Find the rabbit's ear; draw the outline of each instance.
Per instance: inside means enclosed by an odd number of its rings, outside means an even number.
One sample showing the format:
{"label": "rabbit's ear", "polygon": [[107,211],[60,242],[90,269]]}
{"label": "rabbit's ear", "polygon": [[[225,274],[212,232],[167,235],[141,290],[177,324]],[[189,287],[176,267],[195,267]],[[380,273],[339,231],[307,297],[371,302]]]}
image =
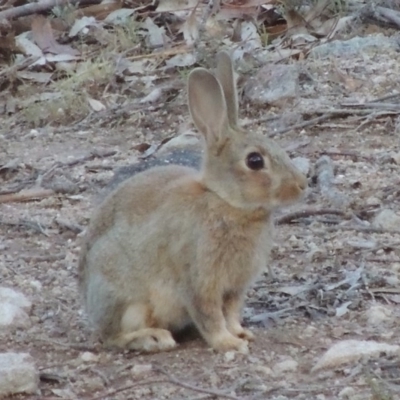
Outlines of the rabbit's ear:
{"label": "rabbit's ear", "polygon": [[238,100],[236,83],[234,74],[234,70],[231,58],[229,54],[224,51],[220,51],[217,56],[217,63],[216,74],[217,78],[221,84],[223,89],[224,94],[227,107],[227,111],[229,123],[232,127],[236,127],[238,123]]}
{"label": "rabbit's ear", "polygon": [[207,70],[203,68],[196,68],[190,74],[188,80],[188,100],[190,112],[193,120],[199,131],[205,136],[207,143],[218,142],[226,132],[229,124],[227,114],[227,108],[222,88],[216,77]]}

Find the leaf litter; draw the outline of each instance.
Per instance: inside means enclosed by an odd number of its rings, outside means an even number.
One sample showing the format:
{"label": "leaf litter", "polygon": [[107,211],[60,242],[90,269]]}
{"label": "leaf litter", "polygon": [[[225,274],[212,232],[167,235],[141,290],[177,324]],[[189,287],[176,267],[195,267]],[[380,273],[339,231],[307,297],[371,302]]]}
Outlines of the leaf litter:
{"label": "leaf litter", "polygon": [[[396,323],[399,317],[400,235],[390,224],[400,213],[396,155],[400,150],[397,144],[398,95],[389,76],[397,76],[397,54],[390,49],[331,59],[311,56],[317,47],[359,36],[366,25],[355,24],[357,13],[368,11],[363,7],[347,14],[331,7],[333,2],[319,1],[292,8],[277,1],[254,1],[209,3],[173,0],[156,3],[107,3],[50,8],[41,17],[17,16],[6,23],[16,32],[1,43],[0,102],[4,124],[0,133],[0,208],[2,285],[18,288],[34,301],[30,328],[17,333],[1,332],[2,350],[31,351],[39,367],[66,379],[43,380],[40,387],[43,395],[64,398],[163,398],[185,399],[194,394],[225,398],[304,398],[305,394],[315,398],[336,399],[349,392],[357,399],[376,398],[378,392],[398,395],[398,373],[393,369],[400,340]],[[309,159],[310,192],[304,203],[277,216],[277,239],[273,252],[272,275],[267,274],[249,292],[244,313],[245,323],[258,334],[249,356],[212,354],[200,340],[183,342],[177,352],[149,355],[105,351],[86,326],[76,291],[77,236],[86,225],[91,211],[118,167],[169,160],[168,142],[180,132],[190,132],[184,112],[184,83],[191,66],[213,67],[215,53],[220,47],[232,50],[239,72],[239,89],[267,62],[296,65],[300,91],[295,98],[279,104],[259,104],[242,97],[246,128],[267,131],[294,155]],[[375,217],[388,208],[394,214],[374,225]],[[133,377],[131,369],[141,365],[149,366]],[[390,37],[393,28],[374,27]]]}

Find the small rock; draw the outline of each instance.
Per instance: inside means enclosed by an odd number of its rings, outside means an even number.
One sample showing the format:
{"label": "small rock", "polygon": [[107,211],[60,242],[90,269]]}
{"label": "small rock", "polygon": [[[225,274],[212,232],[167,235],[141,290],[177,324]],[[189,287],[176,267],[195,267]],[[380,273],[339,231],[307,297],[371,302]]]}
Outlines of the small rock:
{"label": "small rock", "polygon": [[344,387],[339,393],[339,398],[348,399],[352,399],[354,395],[356,392],[354,388],[352,387]]}
{"label": "small rock", "polygon": [[396,273],[399,272],[400,272],[400,263],[396,262],[397,263],[392,263],[391,266],[391,270]]}
{"label": "small rock", "polygon": [[80,357],[83,362],[94,362],[98,360],[98,356],[88,351],[81,354]]}
{"label": "small rock", "polygon": [[224,354],[224,358],[225,362],[231,362],[235,359],[235,355],[236,356],[234,351],[229,351]]}
{"label": "small rock", "polygon": [[42,285],[40,281],[36,280],[33,280],[28,283],[36,290],[39,291],[42,289]]}
{"label": "small rock", "polygon": [[307,176],[310,170],[310,161],[308,158],[302,157],[296,157],[292,159],[292,163],[294,164],[296,168],[306,176]]}
{"label": "small rock", "polygon": [[298,364],[295,360],[291,359],[287,359],[278,363],[274,366],[274,372],[278,375],[285,372],[290,372],[294,371],[298,368]]}
{"label": "small rock", "polygon": [[389,344],[372,341],[345,340],[335,344],[324,354],[312,369],[313,372],[325,368],[334,368],[345,363],[356,361],[362,357],[371,357],[378,356],[382,351],[389,355],[394,354],[400,354],[400,346],[396,345],[389,345]]}
{"label": "small rock", "polygon": [[399,282],[399,278],[396,276],[386,276],[384,279],[385,281],[388,285],[396,288],[400,286]]}
{"label": "small rock", "polygon": [[136,375],[140,375],[144,373],[150,372],[152,369],[152,365],[150,364],[135,364],[131,369],[132,374]]}
{"label": "small rock", "polygon": [[6,353],[0,353],[0,397],[18,393],[35,393],[38,389],[39,377],[39,373],[34,364],[33,359],[28,353],[15,353],[10,352]]}
{"label": "small rock", "polygon": [[278,105],[283,101],[288,99],[297,97],[299,89],[299,69],[294,65],[289,65],[269,63],[263,66],[255,76],[249,79],[244,88],[245,96],[249,98],[252,102],[259,104],[271,104]]}
{"label": "small rock", "polygon": [[388,230],[399,230],[400,228],[400,217],[396,213],[389,209],[385,209],[376,215],[372,223],[372,227]]}
{"label": "small rock", "polygon": [[263,365],[257,365],[252,369],[256,372],[258,372],[263,374],[267,376],[273,376],[274,374],[271,368]]}
{"label": "small rock", "polygon": [[0,329],[5,328],[25,328],[29,327],[31,323],[28,314],[22,309],[18,307],[13,304],[7,303],[0,303]]}
{"label": "small rock", "polygon": [[23,294],[16,291],[10,288],[0,287],[0,328],[24,328],[30,326],[30,320],[27,312],[29,312],[31,308],[32,304]]}
{"label": "small rock", "polygon": [[381,200],[376,197],[372,196],[366,199],[366,205],[371,206],[379,206],[381,204]]}
{"label": "small rock", "polygon": [[367,321],[369,325],[376,326],[381,324],[385,321],[389,319],[392,313],[393,312],[389,309],[381,305],[373,305],[373,306],[369,308],[366,312]]}

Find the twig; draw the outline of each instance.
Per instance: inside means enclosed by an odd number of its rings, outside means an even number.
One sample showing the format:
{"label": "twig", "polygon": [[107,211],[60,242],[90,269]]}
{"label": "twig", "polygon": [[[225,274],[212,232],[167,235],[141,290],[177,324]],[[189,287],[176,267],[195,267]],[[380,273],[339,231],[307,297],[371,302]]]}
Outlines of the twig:
{"label": "twig", "polygon": [[349,217],[346,212],[338,209],[313,209],[311,208],[309,209],[298,210],[287,214],[277,218],[276,223],[277,225],[288,224],[292,222],[297,219],[304,218],[316,215],[336,215],[340,216]]}
{"label": "twig", "polygon": [[272,137],[277,136],[275,135],[282,134],[288,132],[292,130],[301,129],[306,127],[315,125],[321,122],[333,117],[334,115],[335,114],[327,113],[315,118],[293,125],[289,127],[283,128],[270,133],[269,136]]}
{"label": "twig", "polygon": [[0,219],[0,225],[23,227],[31,229],[46,236],[49,236],[44,230],[42,225],[36,222],[22,219],[16,222],[9,221],[5,221]]}
{"label": "twig", "polygon": [[363,122],[362,122],[353,130],[357,133],[360,129],[369,124],[381,116],[383,116],[387,114],[383,111],[380,112],[375,112],[368,115]]}
{"label": "twig", "polygon": [[243,127],[256,124],[269,122],[277,120],[281,118],[281,116],[265,116],[260,118],[252,120],[248,120],[241,123],[242,128]]}
{"label": "twig", "polygon": [[88,3],[93,4],[97,4],[101,2],[100,0],[43,0],[37,3],[29,3],[21,6],[15,7],[10,8],[1,12],[0,13],[0,21],[6,19],[11,19],[34,14],[46,11],[51,9],[57,6],[62,6],[68,4],[86,4]]}
{"label": "twig", "polygon": [[149,58],[155,58],[162,57],[167,58],[167,57],[176,55],[181,54],[186,54],[191,49],[187,46],[183,46],[183,47],[168,49],[164,51],[158,52],[154,52],[149,54],[145,54],[127,57],[126,59],[132,61],[134,61]]}
{"label": "twig", "polygon": [[330,227],[325,227],[326,231],[332,232],[340,230],[351,231],[355,231],[367,233],[385,234],[386,233],[396,234],[400,234],[400,230],[387,230],[379,228],[361,226],[351,225],[337,225]]}
{"label": "twig", "polygon": [[36,188],[31,189],[23,190],[17,193],[10,194],[0,195],[0,203],[19,202],[37,200],[55,195],[56,193],[52,190],[48,189]]}
{"label": "twig", "polygon": [[77,234],[81,233],[84,229],[83,227],[75,223],[64,220],[60,218],[56,218],[55,221],[55,222],[59,227],[70,230],[71,231],[76,234]]}
{"label": "twig", "polygon": [[55,261],[64,260],[66,257],[66,253],[61,253],[57,254],[53,254],[55,255],[50,254],[44,255],[34,255],[25,254],[18,256],[23,260],[27,261],[42,262],[51,262]]}
{"label": "twig", "polygon": [[202,388],[186,383],[183,382],[173,377],[166,371],[161,367],[157,366],[154,366],[154,370],[166,376],[167,377],[169,382],[186,389],[201,393],[203,393],[211,395],[218,397],[234,400],[243,400],[239,398],[239,397],[215,390]]}

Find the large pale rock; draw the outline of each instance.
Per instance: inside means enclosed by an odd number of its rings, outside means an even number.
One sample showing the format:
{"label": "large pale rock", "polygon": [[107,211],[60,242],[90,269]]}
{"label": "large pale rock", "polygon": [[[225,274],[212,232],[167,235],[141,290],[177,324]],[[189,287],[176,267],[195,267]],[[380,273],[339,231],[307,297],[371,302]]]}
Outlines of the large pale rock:
{"label": "large pale rock", "polygon": [[26,310],[29,311],[32,305],[31,301],[26,298],[26,296],[21,293],[16,291],[13,289],[5,287],[0,287],[0,304],[5,303],[9,303]]}
{"label": "large pale rock", "polygon": [[372,223],[372,225],[376,228],[388,230],[390,231],[395,230],[400,230],[400,216],[399,216],[393,211],[389,209],[384,209],[376,215]]}
{"label": "large pale rock", "polygon": [[372,55],[384,51],[386,52],[391,51],[397,51],[398,44],[395,37],[388,37],[382,34],[363,37],[354,37],[348,40],[334,40],[314,47],[310,52],[309,57],[314,58],[321,59],[329,57],[347,57],[359,54],[367,54]]}
{"label": "large pale rock", "polygon": [[24,328],[30,326],[30,319],[28,314],[32,306],[32,304],[23,294],[12,289],[4,287],[0,287],[0,329],[11,328]]}
{"label": "large pale rock", "polygon": [[377,304],[376,304],[374,305],[373,305],[367,310],[365,314],[367,321],[368,324],[372,326],[379,326],[385,322],[386,321],[391,319],[392,311],[392,310],[385,306]]}
{"label": "large pale rock", "polygon": [[335,344],[324,354],[312,369],[312,371],[315,371],[326,368],[335,368],[338,366],[346,363],[358,361],[361,357],[376,357],[380,355],[380,353],[385,353],[389,355],[400,355],[400,346],[372,341],[346,340]]}
{"label": "large pale rock", "polygon": [[298,96],[299,86],[299,71],[296,65],[291,65],[275,64],[271,63],[263,66],[258,73],[247,82],[244,88],[245,96],[249,98],[252,102],[259,104],[264,104],[283,105],[286,100],[294,98]]}
{"label": "large pale rock", "polygon": [[28,353],[17,353],[9,352],[7,353],[0,353],[0,397],[18,393],[33,393],[38,390],[39,378],[39,373],[35,366],[33,359]]}
{"label": "large pale rock", "polygon": [[18,307],[13,304],[7,303],[0,303],[0,329],[13,328],[25,328],[30,326],[30,319],[27,313],[22,309]]}

